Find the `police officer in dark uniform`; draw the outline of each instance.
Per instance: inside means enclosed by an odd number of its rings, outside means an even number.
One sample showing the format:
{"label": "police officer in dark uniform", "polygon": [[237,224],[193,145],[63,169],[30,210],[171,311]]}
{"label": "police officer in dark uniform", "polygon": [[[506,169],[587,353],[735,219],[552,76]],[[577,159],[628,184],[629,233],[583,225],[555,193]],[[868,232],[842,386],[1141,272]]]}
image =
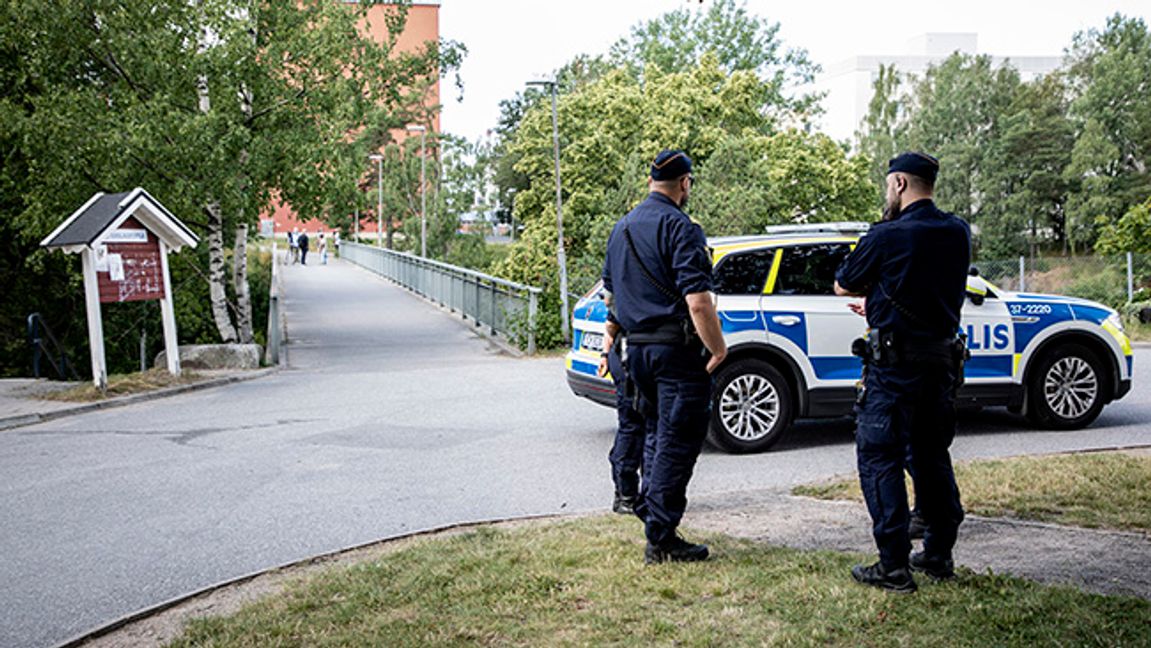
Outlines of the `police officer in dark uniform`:
{"label": "police officer in dark uniform", "polygon": [[[858,350],[866,362],[865,375],[857,407],[857,455],[861,486],[873,523],[873,533],[879,552],[879,563],[852,568],[852,576],[861,583],[899,592],[914,592],[917,586],[908,568],[938,579],[954,577],[952,551],[963,512],[948,449],[955,435],[954,393],[961,379],[964,350],[958,334],[971,249],[969,226],[962,220],[937,208],[931,199],[939,165],[933,157],[920,153],[904,153],[890,160],[886,184],[886,219],[872,227],[836,272],[835,294],[866,296],[867,343]],[[908,499],[903,475],[906,461],[910,463],[918,507],[925,524],[923,551],[910,555]]]}
{"label": "police officer in dark uniform", "polygon": [[615,513],[633,516],[638,499],[647,422],[635,407],[633,399],[626,385],[626,372],[623,367],[624,335],[612,335],[612,329],[618,330],[618,323],[613,322],[613,326],[605,332],[604,343],[605,350],[601,355],[598,371],[598,376],[603,377],[610,372],[616,391],[617,429],[609,457],[615,491],[612,508]]}
{"label": "police officer in dark uniform", "polygon": [[646,422],[642,488],[634,511],[645,523],[645,563],[705,560],[709,548],[683,540],[676,531],[686,507],[686,489],[706,434],[710,412],[711,372],[723,361],[727,353],[712,294],[712,265],[703,230],[683,212],[693,183],[691,160],[683,151],[663,150],[652,163],[648,197],[616,224],[608,242],[603,277],[611,317],[607,326],[611,336],[626,335],[626,371],[636,406]]}

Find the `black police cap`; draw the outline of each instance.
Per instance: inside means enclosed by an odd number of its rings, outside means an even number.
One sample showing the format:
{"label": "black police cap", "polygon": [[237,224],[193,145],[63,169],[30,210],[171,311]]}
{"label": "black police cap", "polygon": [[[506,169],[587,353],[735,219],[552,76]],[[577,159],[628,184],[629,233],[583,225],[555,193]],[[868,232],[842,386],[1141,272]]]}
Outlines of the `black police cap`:
{"label": "black police cap", "polygon": [[905,152],[890,160],[887,173],[902,172],[922,178],[934,185],[939,169],[939,163],[936,158],[921,152]]}
{"label": "black police cap", "polygon": [[651,179],[658,181],[674,180],[691,173],[692,169],[692,162],[685,152],[678,150],[664,150],[659,153],[654,160],[651,167]]}

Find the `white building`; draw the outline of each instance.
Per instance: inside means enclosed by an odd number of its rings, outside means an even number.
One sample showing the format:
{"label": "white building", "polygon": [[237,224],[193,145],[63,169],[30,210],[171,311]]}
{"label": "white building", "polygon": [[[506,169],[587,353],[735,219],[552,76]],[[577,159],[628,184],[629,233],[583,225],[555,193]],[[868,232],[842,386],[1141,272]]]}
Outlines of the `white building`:
{"label": "white building", "polygon": [[[854,135],[867,112],[873,93],[873,87],[881,65],[894,65],[900,74],[923,75],[930,66],[939,64],[956,52],[970,55],[987,54],[977,50],[977,33],[926,33],[907,42],[905,53],[892,55],[860,55],[826,67],[816,79],[814,89],[818,92],[826,92],[823,105],[826,112],[818,122],[818,128],[838,141],[846,140],[854,143]],[[1027,81],[1054,71],[1062,64],[1062,56],[1005,56],[991,55],[992,65],[996,68],[1008,63],[1018,70],[1022,79]]]}

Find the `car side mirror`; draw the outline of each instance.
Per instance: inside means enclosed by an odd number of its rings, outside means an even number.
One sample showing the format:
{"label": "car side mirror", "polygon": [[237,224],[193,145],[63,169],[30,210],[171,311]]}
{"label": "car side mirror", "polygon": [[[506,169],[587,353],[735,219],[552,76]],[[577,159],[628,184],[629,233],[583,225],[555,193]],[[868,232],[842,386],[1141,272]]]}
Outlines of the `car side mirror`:
{"label": "car side mirror", "polygon": [[986,282],[978,276],[976,269],[972,268],[973,273],[970,274],[966,284],[966,297],[976,306],[980,306],[985,302],[988,289]]}

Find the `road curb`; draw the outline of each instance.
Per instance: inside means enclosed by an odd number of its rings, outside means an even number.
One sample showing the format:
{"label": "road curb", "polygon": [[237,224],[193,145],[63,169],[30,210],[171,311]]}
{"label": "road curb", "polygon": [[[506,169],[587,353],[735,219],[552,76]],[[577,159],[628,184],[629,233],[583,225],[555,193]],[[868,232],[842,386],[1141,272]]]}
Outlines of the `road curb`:
{"label": "road curb", "polygon": [[267,574],[323,562],[345,554],[377,546],[418,537],[431,536],[450,531],[484,527],[507,523],[554,519],[558,520],[579,517],[580,513],[570,514],[541,514],[512,517],[487,519],[436,526],[361,543],[275,566],[216,583],[123,616],[58,644],[55,648],[74,648],[108,635],[140,621],[174,608],[190,600],[227,588],[245,584]]}
{"label": "road curb", "polygon": [[119,397],[97,402],[84,404],[53,411],[0,418],[0,431],[41,423],[61,418],[88,413],[95,411],[120,407],[186,393],[264,377],[279,372],[283,366],[275,366],[254,371],[250,373],[214,378],[190,384],[164,388],[153,391]]}

